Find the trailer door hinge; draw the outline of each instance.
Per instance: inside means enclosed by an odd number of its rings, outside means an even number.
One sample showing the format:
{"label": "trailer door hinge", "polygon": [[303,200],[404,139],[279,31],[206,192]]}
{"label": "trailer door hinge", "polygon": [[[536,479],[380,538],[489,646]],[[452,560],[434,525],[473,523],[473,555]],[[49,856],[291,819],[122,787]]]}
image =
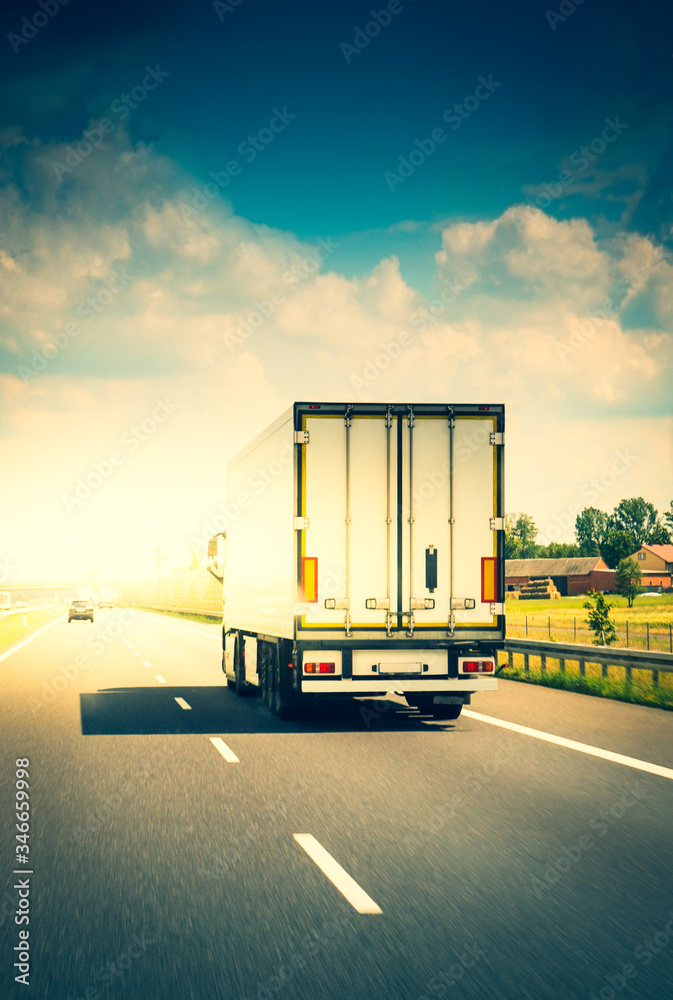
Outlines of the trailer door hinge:
{"label": "trailer door hinge", "polygon": [[309,518],[305,516],[295,516],[293,522],[295,530],[305,530],[309,528]]}
{"label": "trailer door hinge", "polygon": [[489,613],[492,615],[505,615],[505,607],[503,603],[495,603],[491,602],[489,605]]}
{"label": "trailer door hinge", "polygon": [[505,519],[502,517],[492,517],[489,522],[491,530],[498,530],[502,531],[505,530]]}
{"label": "trailer door hinge", "polygon": [[295,430],[294,435],[294,443],[296,444],[305,445],[309,443],[309,430]]}
{"label": "trailer door hinge", "polygon": [[496,446],[500,446],[504,445],[504,432],[491,432],[489,439],[490,444]]}

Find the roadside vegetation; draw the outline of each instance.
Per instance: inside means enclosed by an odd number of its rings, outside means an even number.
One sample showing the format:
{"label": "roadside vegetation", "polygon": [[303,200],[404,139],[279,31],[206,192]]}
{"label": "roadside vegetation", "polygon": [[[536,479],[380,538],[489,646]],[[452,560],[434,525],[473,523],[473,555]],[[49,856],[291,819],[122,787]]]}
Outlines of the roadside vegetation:
{"label": "roadside vegetation", "polygon": [[218,614],[217,616],[196,612],[172,610],[173,609],[161,609],[149,606],[133,605],[125,605],[134,610],[145,611],[155,614],[159,614],[212,624],[221,624],[222,615]]}
{"label": "roadside vegetation", "polygon": [[[531,666],[529,672],[525,672],[522,665],[517,665],[517,656],[515,655],[513,668],[506,667],[498,673],[501,678],[600,697],[669,710],[673,710],[673,677],[669,674],[660,674],[660,685],[656,687],[644,677],[650,675],[650,671],[634,670],[633,673],[642,676],[630,681],[622,680],[612,677],[604,678],[591,671],[592,666],[600,675],[600,666],[586,662],[586,677],[570,669],[570,662],[566,660],[566,671],[562,673],[559,669],[548,666],[554,661],[547,660],[548,669],[543,672]],[[624,668],[610,667],[609,671],[625,673]]]}
{"label": "roadside vegetation", "polygon": [[61,613],[58,608],[45,609],[41,608],[32,609],[28,608],[0,619],[0,651],[4,651],[9,647],[29,635]]}

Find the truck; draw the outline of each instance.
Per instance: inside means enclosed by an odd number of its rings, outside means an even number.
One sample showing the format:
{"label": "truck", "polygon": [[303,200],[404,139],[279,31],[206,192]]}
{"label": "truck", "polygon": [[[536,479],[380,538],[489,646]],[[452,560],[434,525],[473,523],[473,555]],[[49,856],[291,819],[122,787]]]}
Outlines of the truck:
{"label": "truck", "polygon": [[106,587],[101,587],[99,593],[99,604],[100,608],[111,608],[114,606],[115,594],[114,588]]}
{"label": "truck", "polygon": [[222,668],[228,685],[241,697],[257,693],[279,718],[290,718],[298,708],[333,698],[382,697],[391,692],[403,694],[409,706],[437,719],[457,719],[474,692],[497,690],[497,654],[505,639],[504,568],[504,405],[297,402],[227,464],[226,525],[208,543],[209,568],[223,583]]}

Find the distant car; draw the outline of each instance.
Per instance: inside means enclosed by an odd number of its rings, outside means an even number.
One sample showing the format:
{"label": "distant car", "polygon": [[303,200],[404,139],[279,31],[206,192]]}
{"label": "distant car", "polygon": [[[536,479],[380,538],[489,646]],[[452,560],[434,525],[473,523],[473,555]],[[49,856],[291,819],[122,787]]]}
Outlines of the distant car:
{"label": "distant car", "polygon": [[18,601],[14,603],[14,608],[27,608],[29,604],[25,601]]}
{"label": "distant car", "polygon": [[69,607],[68,614],[68,624],[74,619],[83,620],[89,619],[93,624],[94,618],[94,607],[92,602],[88,600],[72,600]]}

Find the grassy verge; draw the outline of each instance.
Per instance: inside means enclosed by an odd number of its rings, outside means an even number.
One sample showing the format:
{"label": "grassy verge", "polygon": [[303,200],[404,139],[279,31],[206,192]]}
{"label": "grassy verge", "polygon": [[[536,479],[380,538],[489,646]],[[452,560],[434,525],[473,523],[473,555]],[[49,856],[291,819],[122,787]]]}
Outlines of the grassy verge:
{"label": "grassy verge", "polygon": [[147,606],[133,605],[134,606],[127,605],[132,610],[137,610],[144,611],[156,614],[163,614],[169,616],[211,624],[221,624],[222,615],[218,613],[217,619],[214,615],[203,614],[196,612],[168,609],[161,609]]}
{"label": "grassy verge", "polygon": [[673,687],[655,687],[647,683],[622,681],[614,679],[560,672],[552,670],[526,673],[521,667],[507,667],[500,672],[499,676],[505,679],[540,685],[563,690],[572,691],[589,695],[669,710],[673,711]]}
{"label": "grassy verge", "polygon": [[50,609],[26,609],[25,614],[26,625],[23,625],[24,613],[19,613],[6,617],[0,618],[0,651],[4,650],[16,643],[56,617],[61,611],[57,608]]}

